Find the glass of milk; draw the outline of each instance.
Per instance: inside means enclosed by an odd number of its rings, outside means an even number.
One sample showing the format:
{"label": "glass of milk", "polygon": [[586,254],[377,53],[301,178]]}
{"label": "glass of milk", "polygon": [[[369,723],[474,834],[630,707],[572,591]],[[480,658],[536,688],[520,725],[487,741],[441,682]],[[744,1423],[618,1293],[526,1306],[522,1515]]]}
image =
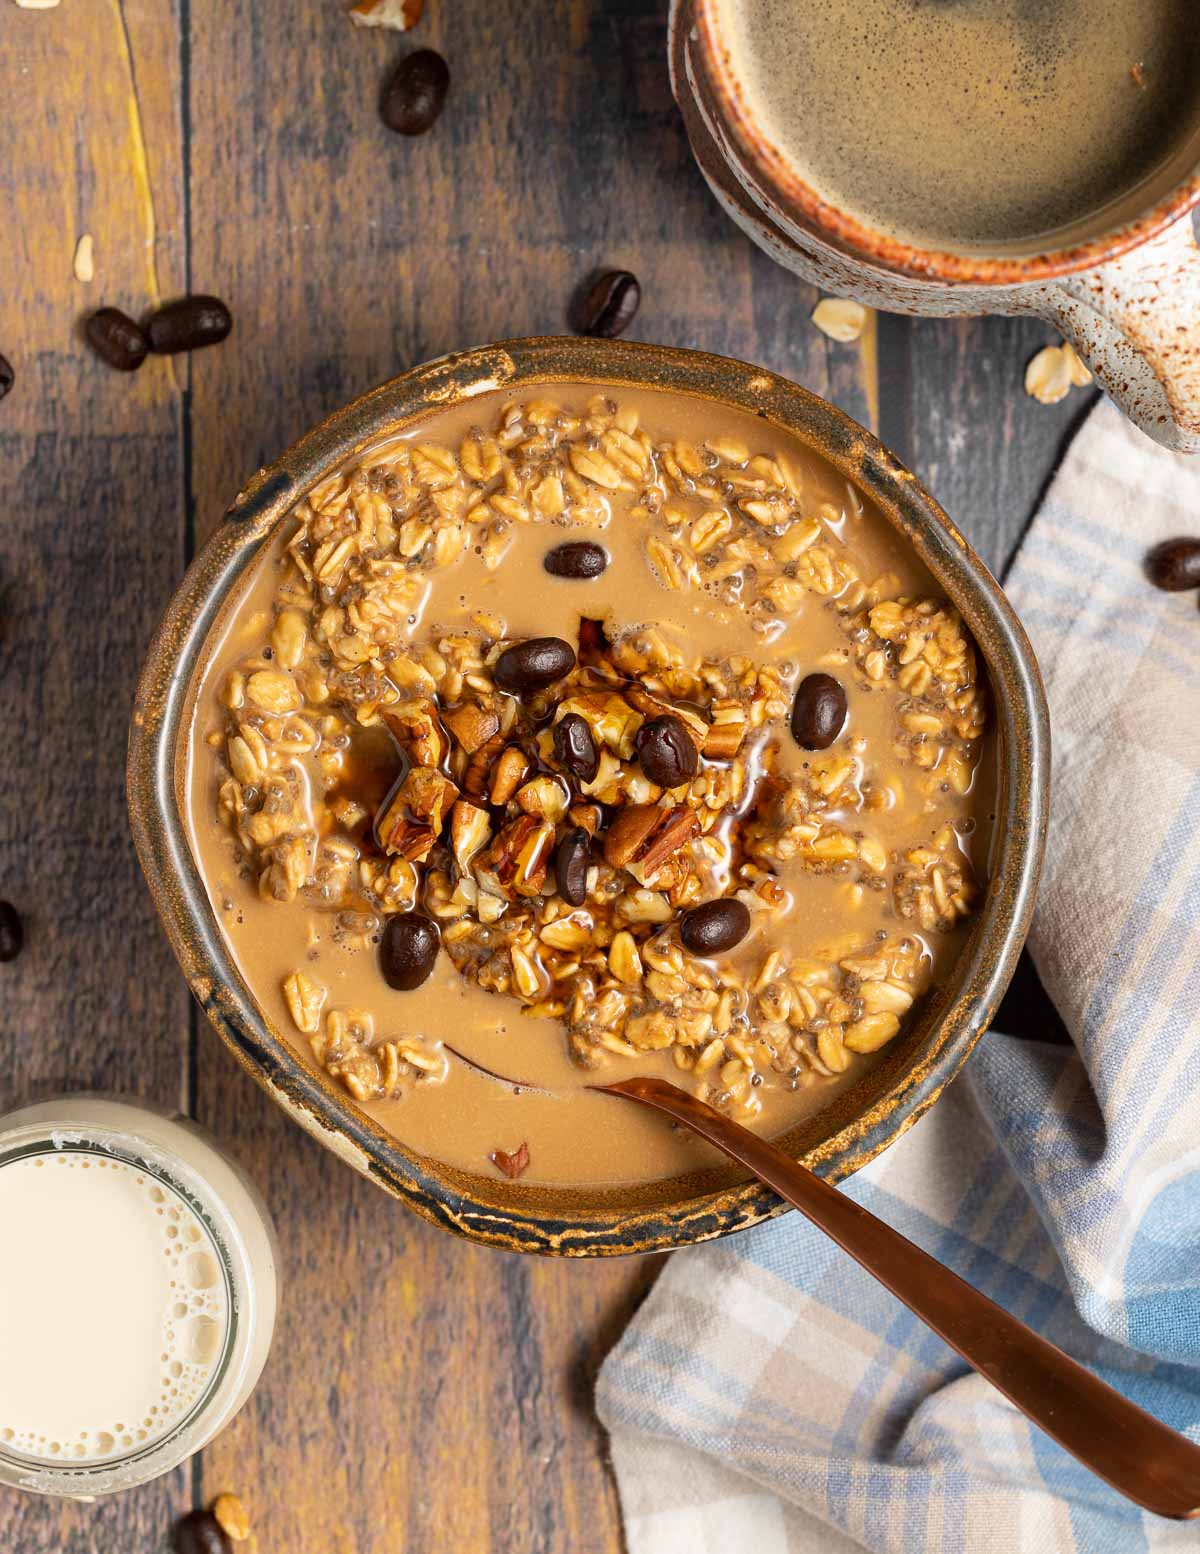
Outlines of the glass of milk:
{"label": "glass of milk", "polygon": [[278,1297],[274,1229],[256,1188],[197,1125],[136,1101],[78,1094],[33,1105],[0,1117],[0,1485],[86,1499],[144,1482],[174,1468],[210,1440],[241,1408],[261,1373],[271,1340]]}

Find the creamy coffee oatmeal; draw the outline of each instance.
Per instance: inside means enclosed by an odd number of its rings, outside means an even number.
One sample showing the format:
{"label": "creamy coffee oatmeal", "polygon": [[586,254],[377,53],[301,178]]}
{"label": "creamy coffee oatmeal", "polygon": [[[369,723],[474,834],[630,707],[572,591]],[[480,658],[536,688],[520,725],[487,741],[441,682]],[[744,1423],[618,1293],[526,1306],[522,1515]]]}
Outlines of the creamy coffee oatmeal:
{"label": "creamy coffee oatmeal", "polygon": [[991,781],[984,678],[966,629],[917,558],[831,467],[767,422],[686,396],[558,385],[508,398],[495,394],[432,417],[323,482],[298,508],[234,602],[196,698],[189,804],[193,844],[235,959],[270,1019],[355,1100],[409,1145],[462,1168],[552,1182],[613,1182],[669,1174],[710,1158],[699,1145],[585,1087],[598,1080],[658,1072],[764,1133],[778,1133],[823,1103],[897,1036],[912,1007],[957,955],[986,860]]}

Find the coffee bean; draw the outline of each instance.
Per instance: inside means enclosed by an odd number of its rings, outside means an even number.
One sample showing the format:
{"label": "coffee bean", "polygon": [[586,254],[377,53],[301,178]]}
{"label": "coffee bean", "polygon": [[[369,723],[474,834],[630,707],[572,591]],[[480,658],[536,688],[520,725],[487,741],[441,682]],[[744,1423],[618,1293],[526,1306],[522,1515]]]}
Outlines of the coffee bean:
{"label": "coffee bean", "polygon": [[796,742],[806,750],[824,749],[831,745],[841,732],[847,716],[847,698],[844,690],[837,680],[825,673],[815,673],[804,678],[797,689],[791,717],[791,731]]}
{"label": "coffee bean", "polygon": [[450,82],[448,66],[442,56],[430,49],[420,49],[405,57],[396,68],[386,85],[381,105],[381,115],[386,126],[395,132],[408,136],[422,135],[431,129],[443,110]]}
{"label": "coffee bean", "polygon": [[109,365],[121,371],[133,371],[140,367],[147,354],[149,347],[146,335],[134,320],[117,308],[105,307],[92,314],[86,323],[85,331],[88,341],[97,354]]}
{"label": "coffee bean", "polygon": [[602,546],[591,542],[579,541],[560,544],[546,553],[543,560],[544,569],[553,576],[570,579],[594,579],[603,573],[609,563],[609,556]]}
{"label": "coffee bean", "polygon": [[739,900],[732,898],[723,898],[691,908],[683,916],[680,923],[680,938],[685,948],[695,955],[708,956],[724,953],[741,941],[749,931],[751,919],[748,908]]}
{"label": "coffee bean", "polygon": [[23,946],[23,926],[21,918],[13,905],[6,901],[0,901],[0,962],[8,962],[14,960],[19,954]]}
{"label": "coffee bean", "polygon": [[1165,591],[1182,591],[1200,588],[1200,539],[1179,537],[1164,542],[1153,548],[1146,557],[1145,566],[1147,575],[1154,586]]}
{"label": "coffee bean", "polygon": [[14,370],[9,362],[4,356],[0,354],[0,401],[6,396],[11,389],[15,380]]}
{"label": "coffee bean", "polygon": [[567,832],[560,842],[556,853],[555,868],[558,892],[565,902],[574,907],[581,906],[586,896],[588,871],[591,859],[591,838],[585,828],[579,827]]}
{"label": "coffee bean", "polygon": [[533,638],[517,643],[502,652],[496,662],[493,672],[495,683],[502,689],[516,694],[543,689],[570,672],[575,667],[576,655],[569,643],[556,637]]}
{"label": "coffee bean", "polygon": [[227,337],[232,327],[232,318],[226,305],[216,297],[205,295],[194,295],[173,302],[158,310],[148,321],[147,332],[151,349],[158,354],[171,354],[198,349],[219,343]]}
{"label": "coffee bean", "polygon": [[698,768],[698,750],[685,725],[679,718],[669,714],[652,719],[643,724],[636,735],[635,748],[645,776],[652,782],[664,788],[674,788],[690,780]]}
{"label": "coffee bean", "polygon": [[197,1510],[190,1513],[175,1524],[173,1535],[173,1546],[176,1554],[232,1554],[232,1544],[210,1511]]}
{"label": "coffee bean", "polygon": [[384,929],[380,946],[380,965],[382,974],[389,987],[403,991],[412,990],[424,983],[432,972],[438,954],[440,935],[438,927],[432,920],[420,913],[411,911],[389,916]]}
{"label": "coffee bean", "polygon": [[564,769],[585,783],[589,783],[596,777],[599,767],[599,753],[589,726],[584,718],[576,713],[568,713],[555,724],[553,732],[553,751],[556,762]]}
{"label": "coffee bean", "polygon": [[605,338],[614,338],[622,334],[634,318],[640,303],[640,285],[635,275],[628,271],[609,271],[598,276],[581,299],[576,310],[576,328],[578,333]]}

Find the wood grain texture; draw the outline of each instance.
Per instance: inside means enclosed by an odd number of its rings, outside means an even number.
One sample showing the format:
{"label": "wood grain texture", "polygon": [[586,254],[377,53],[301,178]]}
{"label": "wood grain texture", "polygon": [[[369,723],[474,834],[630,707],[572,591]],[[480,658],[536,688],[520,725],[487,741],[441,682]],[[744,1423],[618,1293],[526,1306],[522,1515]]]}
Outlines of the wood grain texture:
{"label": "wood grain texture", "polygon": [[[187,1102],[262,1185],[282,1231],[284,1298],[276,1346],[252,1403],[191,1470],[97,1508],[65,1508],[0,1494],[0,1546],[31,1554],[163,1550],[171,1517],[227,1488],[246,1498],[265,1554],[613,1554],[621,1548],[618,1508],[590,1401],[593,1372],[654,1276],[654,1262],[560,1263],[516,1259],[454,1241],[404,1213],[285,1121],[196,1021],[138,880],[122,812],[122,766],[128,699],[145,641],[194,541],[208,534],[247,474],[352,395],[433,354],[506,336],[564,330],[570,295],[594,267],[625,264],[640,275],[644,299],[631,336],[739,355],[783,372],[873,424],[917,468],[994,566],[1004,561],[1084,399],[1049,410],[1022,399],[1020,375],[1043,330],[1007,320],[923,324],[885,318],[857,347],[829,343],[807,321],[816,294],[773,265],[724,220],[693,166],[668,90],[662,0],[570,0],[554,10],[509,0],[435,0],[414,38],[352,30],[333,0],[124,1],[24,13],[0,0],[0,149],[0,349],[17,368],[17,387],[0,406],[0,494],[7,531],[0,586],[8,725],[33,731],[19,761],[42,780],[0,788],[0,888],[30,913],[29,951],[2,975],[0,1105],[68,1086],[102,1085]],[[119,377],[91,358],[71,330],[80,311],[105,300],[140,313],[153,299],[191,288],[227,298],[236,328],[223,347]],[[427,138],[401,141],[381,126],[375,108],[387,67],[414,45],[441,48],[454,75],[445,117]],[[71,278],[71,252],[80,230],[96,235],[97,280],[86,290]]]}
{"label": "wood grain texture", "polygon": [[1074,391],[1056,406],[1042,406],[1023,392],[1024,367],[1037,350],[1057,338],[1044,322],[1026,317],[919,321],[886,316],[880,320],[881,387],[881,436],[925,483],[993,571],[1002,577],[1066,440],[1098,396],[1096,390]]}
{"label": "wood grain texture", "polygon": [[[138,314],[182,283],[179,21],[170,3],[97,0],[82,13],[26,12],[6,4],[0,17],[0,348],[16,369],[15,387],[0,405],[0,508],[5,532],[0,577],[0,707],[9,735],[0,790],[0,889],[26,916],[26,949],[0,978],[0,1110],[62,1090],[99,1087],[143,1094],[170,1106],[186,1101],[188,1001],[136,866],[125,817],[123,773],[127,721],[137,667],[165,596],[182,574],[182,399],[170,364],[152,363],[134,379],[106,368],[81,343],[79,318],[104,300]],[[154,1485],[95,1507],[64,1506],[0,1491],[0,1546],[20,1554],[78,1554],[99,1549],[159,1550],[174,1507],[190,1492],[185,1469]],[[96,277],[87,287],[74,280],[75,240],[86,231],[94,234]]]}

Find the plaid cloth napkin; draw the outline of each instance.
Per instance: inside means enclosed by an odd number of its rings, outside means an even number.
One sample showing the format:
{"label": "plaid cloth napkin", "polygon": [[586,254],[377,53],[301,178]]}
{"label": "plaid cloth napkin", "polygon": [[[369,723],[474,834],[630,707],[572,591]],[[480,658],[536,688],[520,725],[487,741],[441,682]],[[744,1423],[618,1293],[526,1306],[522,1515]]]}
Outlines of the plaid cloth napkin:
{"label": "plaid cloth napkin", "polygon": [[[1054,737],[1053,810],[1044,877],[1031,945],[1041,975],[1075,1041],[1071,1048],[987,1033],[958,1082],[919,1124],[843,1189],[1165,1421],[1200,1440],[1200,622],[1195,594],[1158,594],[1140,571],[1147,547],[1174,534],[1200,533],[1200,463],[1158,449],[1103,403],[1076,439],[1018,557],[1008,590],[1034,642],[1047,682]],[[797,1213],[721,1243],[675,1256],[601,1372],[596,1403],[610,1435],[631,1554],[837,1554],[853,1550],[987,1554],[1132,1554],[1141,1550],[1200,1550],[1200,1528],[1143,1514],[1082,1469]]]}

